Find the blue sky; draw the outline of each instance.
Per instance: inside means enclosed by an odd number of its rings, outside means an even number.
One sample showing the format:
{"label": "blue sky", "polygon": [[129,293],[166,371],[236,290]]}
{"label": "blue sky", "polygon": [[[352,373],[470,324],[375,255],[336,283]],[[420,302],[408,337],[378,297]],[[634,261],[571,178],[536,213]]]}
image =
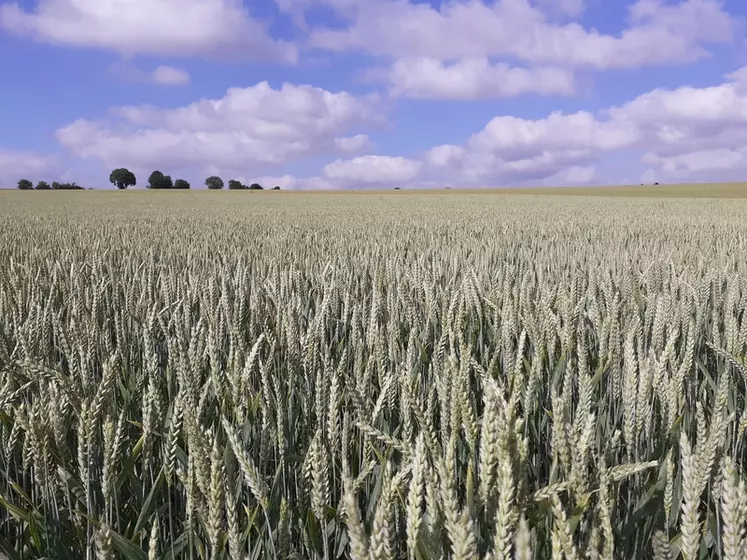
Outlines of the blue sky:
{"label": "blue sky", "polygon": [[740,180],[747,174],[747,3],[736,0],[640,0],[633,2],[590,0],[452,0],[448,2],[393,0],[232,0],[130,0],[123,9],[117,0],[25,0],[0,3],[0,65],[4,78],[0,102],[0,185],[13,187],[18,179],[74,180],[88,187],[107,188],[110,169],[124,165],[137,173],[139,189],[153,168],[191,181],[196,188],[211,174],[291,188],[331,188],[548,185]]}

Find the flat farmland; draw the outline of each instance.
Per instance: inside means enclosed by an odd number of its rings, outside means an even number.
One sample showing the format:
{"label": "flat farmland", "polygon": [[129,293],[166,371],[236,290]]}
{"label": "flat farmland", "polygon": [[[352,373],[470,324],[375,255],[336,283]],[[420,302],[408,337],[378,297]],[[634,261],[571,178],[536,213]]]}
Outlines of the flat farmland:
{"label": "flat farmland", "polygon": [[0,553],[12,558],[382,558],[741,558],[745,547],[747,372],[747,206],[744,185],[672,186],[502,191],[220,192],[0,192]]}

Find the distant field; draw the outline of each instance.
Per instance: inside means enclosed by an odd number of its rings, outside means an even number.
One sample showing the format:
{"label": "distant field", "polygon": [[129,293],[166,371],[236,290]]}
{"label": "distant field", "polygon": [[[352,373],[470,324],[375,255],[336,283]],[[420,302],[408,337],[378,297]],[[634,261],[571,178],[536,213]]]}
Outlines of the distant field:
{"label": "distant field", "polygon": [[[380,189],[322,190],[304,191],[288,190],[274,191],[270,190],[258,191],[210,191],[203,189],[179,192],[183,194],[199,193],[199,196],[229,196],[234,197],[261,196],[318,195],[374,195],[395,194],[400,196],[404,194],[433,195],[485,195],[580,196],[655,198],[723,198],[738,199],[747,198],[747,182],[740,183],[711,183],[664,185],[653,186],[649,185],[569,187],[480,188],[422,189]],[[130,196],[134,193],[146,193],[150,196],[175,196],[176,192],[150,191],[142,189],[133,189],[122,192],[108,189],[91,191],[45,191],[47,196],[99,197],[103,195]],[[31,197],[38,196],[31,192],[11,190],[0,190],[0,202],[7,197]]]}
{"label": "distant field", "polygon": [[[686,184],[650,186],[602,186],[580,187],[542,187],[508,188],[452,189],[426,190],[414,189],[397,191],[398,194],[405,193],[433,194],[437,193],[460,194],[538,195],[567,196],[637,197],[650,198],[747,198],[747,183]],[[360,193],[382,193],[390,191],[350,191]]]}
{"label": "distant field", "polygon": [[298,226],[300,217],[327,217],[331,219],[362,212],[372,217],[390,213],[400,214],[403,219],[412,219],[415,214],[446,212],[453,216],[476,213],[487,216],[507,206],[526,205],[529,197],[544,207],[549,203],[575,208],[582,202],[567,200],[573,198],[584,198],[589,205],[606,209],[614,198],[624,203],[621,207],[637,213],[633,208],[653,209],[655,199],[668,205],[678,198],[683,202],[700,200],[700,204],[716,204],[720,200],[747,200],[747,183],[723,183],[719,184],[703,184],[644,186],[526,188],[442,189],[315,191],[228,191],[195,190],[187,191],[149,191],[144,189],[72,191],[34,191],[0,190],[0,217],[27,215],[55,219],[61,216],[79,215],[81,220],[88,220],[92,216],[129,216],[160,221],[177,219],[214,221],[218,219],[245,220],[252,216],[272,214]]}

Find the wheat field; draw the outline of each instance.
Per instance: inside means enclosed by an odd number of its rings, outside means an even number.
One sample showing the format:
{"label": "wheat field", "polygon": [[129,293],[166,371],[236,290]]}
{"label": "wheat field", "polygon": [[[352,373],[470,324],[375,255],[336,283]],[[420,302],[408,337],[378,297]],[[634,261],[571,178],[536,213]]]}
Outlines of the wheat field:
{"label": "wheat field", "polygon": [[0,553],[12,559],[259,559],[491,559],[743,558],[747,554],[745,465],[747,314],[747,201],[478,195],[402,197],[398,194],[303,196],[302,194],[128,193],[5,193],[0,196]]}

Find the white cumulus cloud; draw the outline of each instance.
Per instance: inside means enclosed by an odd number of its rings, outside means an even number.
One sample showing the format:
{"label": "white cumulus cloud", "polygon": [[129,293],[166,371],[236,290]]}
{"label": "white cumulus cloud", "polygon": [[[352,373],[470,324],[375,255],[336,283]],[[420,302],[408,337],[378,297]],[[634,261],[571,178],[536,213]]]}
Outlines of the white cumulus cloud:
{"label": "white cumulus cloud", "polygon": [[492,64],[486,57],[476,57],[464,58],[452,64],[447,64],[435,58],[422,57],[397,59],[386,74],[393,95],[415,98],[470,99],[497,97],[510,97],[533,93],[544,95],[572,95],[575,89],[573,73],[564,69],[547,67],[531,68],[514,67],[503,63]]}
{"label": "white cumulus cloud", "polygon": [[323,174],[326,178],[335,182],[341,186],[348,186],[352,185],[365,186],[374,184],[407,182],[416,178],[423,164],[423,162],[402,157],[368,155],[346,160],[339,159],[323,167]]}
{"label": "white cumulus cloud", "polygon": [[[119,107],[113,111],[115,124],[81,119],[58,131],[59,141],[76,155],[94,157],[108,164],[129,164],[142,168],[198,167],[217,171],[253,171],[268,166],[281,167],[303,156],[328,154],[338,158],[325,165],[316,176],[300,177],[288,174],[263,179],[287,189],[330,188],[356,188],[376,186],[502,186],[528,184],[584,184],[615,181],[600,174],[607,160],[619,157],[632,162],[638,160],[645,181],[712,181],[741,179],[747,175],[747,67],[726,75],[721,84],[705,87],[659,88],[638,96],[628,102],[593,113],[585,110],[572,113],[553,112],[542,118],[527,119],[509,115],[496,115],[463,143],[438,145],[415,156],[365,155],[350,158],[343,155],[371,148],[368,135],[354,132],[357,127],[383,125],[382,110],[377,98],[360,98],[344,92],[334,93],[308,86],[286,85],[276,90],[264,82],[249,88],[230,89],[223,98],[201,100],[181,108],[165,109],[148,106]],[[635,174],[626,168],[626,178]]]}
{"label": "white cumulus cloud", "polygon": [[587,183],[597,176],[592,164],[602,158],[619,153],[642,152],[641,163],[648,166],[644,176],[647,181],[655,177],[660,181],[737,180],[747,175],[747,67],[728,74],[721,85],[698,88],[688,86],[672,89],[659,88],[643,94],[624,104],[593,114],[589,112],[566,114],[555,112],[542,119],[533,120],[504,115],[495,117],[480,131],[472,135],[464,145],[444,145],[435,147],[425,153],[423,160],[431,174],[469,183],[508,184],[539,179],[561,183]]}
{"label": "white cumulus cloud", "polygon": [[646,152],[642,160],[663,180],[679,181],[698,180],[727,180],[742,179],[747,172],[747,77],[747,66],[725,76],[725,81],[720,85],[698,88],[686,86],[673,89],[660,88],[644,94],[621,106],[610,109],[608,113],[612,119],[633,124],[640,132],[639,146]]}
{"label": "white cumulus cloud", "polygon": [[[383,59],[388,67],[377,66],[362,73],[365,77],[387,82],[393,96],[419,98],[466,99],[511,97],[531,93],[543,95],[571,95],[576,92],[575,76],[582,70],[631,69],[645,66],[687,63],[710,56],[709,47],[734,42],[740,21],[726,12],[722,0],[637,0],[628,6],[626,18],[619,33],[604,33],[575,21],[586,8],[585,0],[478,0],[432,3],[410,0],[275,0],[278,5],[308,36],[309,46],[336,52],[357,51]],[[304,15],[320,6],[330,9],[338,16],[334,26],[310,25]]]}
{"label": "white cumulus cloud", "polygon": [[172,85],[174,86],[185,85],[189,83],[190,79],[189,73],[183,70],[169,66],[162,66],[157,67],[151,74],[152,79],[155,83],[163,85]]}
{"label": "white cumulus cloud", "polygon": [[250,15],[242,0],[37,0],[29,11],[17,2],[0,4],[0,27],[12,33],[29,36],[39,41],[56,44],[104,48],[129,55],[140,54],[250,58],[294,62],[297,58],[297,49],[289,43],[272,39],[262,23]]}
{"label": "white cumulus cloud", "polygon": [[359,134],[349,137],[343,137],[335,139],[335,146],[344,152],[358,152],[370,148],[372,144],[369,138],[366,134]]}
{"label": "white cumulus cloud", "polygon": [[528,119],[498,114],[462,143],[438,145],[417,155],[363,155],[350,158],[349,154],[370,149],[370,138],[356,129],[384,124],[381,105],[375,97],[361,98],[344,92],[334,93],[314,87],[288,85],[276,90],[264,82],[248,88],[232,88],[221,99],[205,99],[173,110],[140,105],[114,109],[112,122],[79,120],[57,131],[60,143],[78,156],[97,158],[109,165],[131,165],[137,168],[199,168],[253,173],[267,167],[279,168],[305,156],[330,155],[333,159],[315,176],[300,178],[290,174],[280,176],[282,188],[339,188],[396,185],[502,186],[524,184],[584,184],[614,180],[600,174],[606,160],[622,157],[627,161],[638,161],[645,178],[661,181],[724,180],[740,179],[747,175],[747,67],[726,75],[721,84],[705,87],[659,88],[638,96],[628,102],[593,113],[585,110],[572,113],[553,112],[542,118]]}
{"label": "white cumulus cloud", "polygon": [[[428,3],[397,0],[285,0],[279,4],[284,10],[296,14],[318,3],[328,4],[348,23],[344,28],[313,28],[310,39],[312,46],[338,51],[355,50],[390,58],[425,57],[446,61],[475,57],[511,57],[533,64],[596,68],[631,68],[656,64],[689,61],[707,56],[707,45],[724,43],[734,40],[736,21],[725,11],[721,0],[682,0],[666,3],[661,0],[639,0],[630,7],[627,27],[618,35],[605,34],[573,22],[560,24],[550,21],[543,10],[528,0],[509,0],[457,2],[444,2],[437,8]],[[566,1],[566,9],[572,12],[581,7]]]}
{"label": "white cumulus cloud", "polygon": [[562,175],[563,182],[583,183],[588,181],[588,164],[603,154],[634,146],[639,141],[639,132],[635,125],[624,121],[600,120],[587,111],[572,114],[552,113],[544,119],[531,120],[510,116],[499,116],[494,118],[480,131],[472,135],[464,145],[446,145],[436,146],[424,154],[424,160],[432,176],[465,185],[505,185],[526,181],[533,182],[561,174],[569,169],[574,169],[573,173]]}
{"label": "white cumulus cloud", "polygon": [[34,184],[40,180],[46,180],[50,182],[58,178],[51,176],[60,171],[59,164],[55,157],[28,151],[23,151],[0,148],[0,188],[16,187],[18,180],[23,179],[30,179]]}
{"label": "white cumulus cloud", "polygon": [[366,145],[367,137],[346,135],[350,130],[362,125],[377,126],[384,122],[381,108],[374,97],[360,98],[345,92],[333,92],[310,86],[286,84],[275,90],[265,81],[245,88],[231,88],[221,99],[203,99],[186,106],[172,109],[149,106],[127,106],[114,109],[112,121],[93,121],[81,119],[57,130],[57,139],[63,146],[78,156],[95,158],[109,165],[128,165],[142,170],[159,166],[171,169],[194,168],[211,168],[229,170],[255,169],[286,163],[305,156],[350,151]]}

